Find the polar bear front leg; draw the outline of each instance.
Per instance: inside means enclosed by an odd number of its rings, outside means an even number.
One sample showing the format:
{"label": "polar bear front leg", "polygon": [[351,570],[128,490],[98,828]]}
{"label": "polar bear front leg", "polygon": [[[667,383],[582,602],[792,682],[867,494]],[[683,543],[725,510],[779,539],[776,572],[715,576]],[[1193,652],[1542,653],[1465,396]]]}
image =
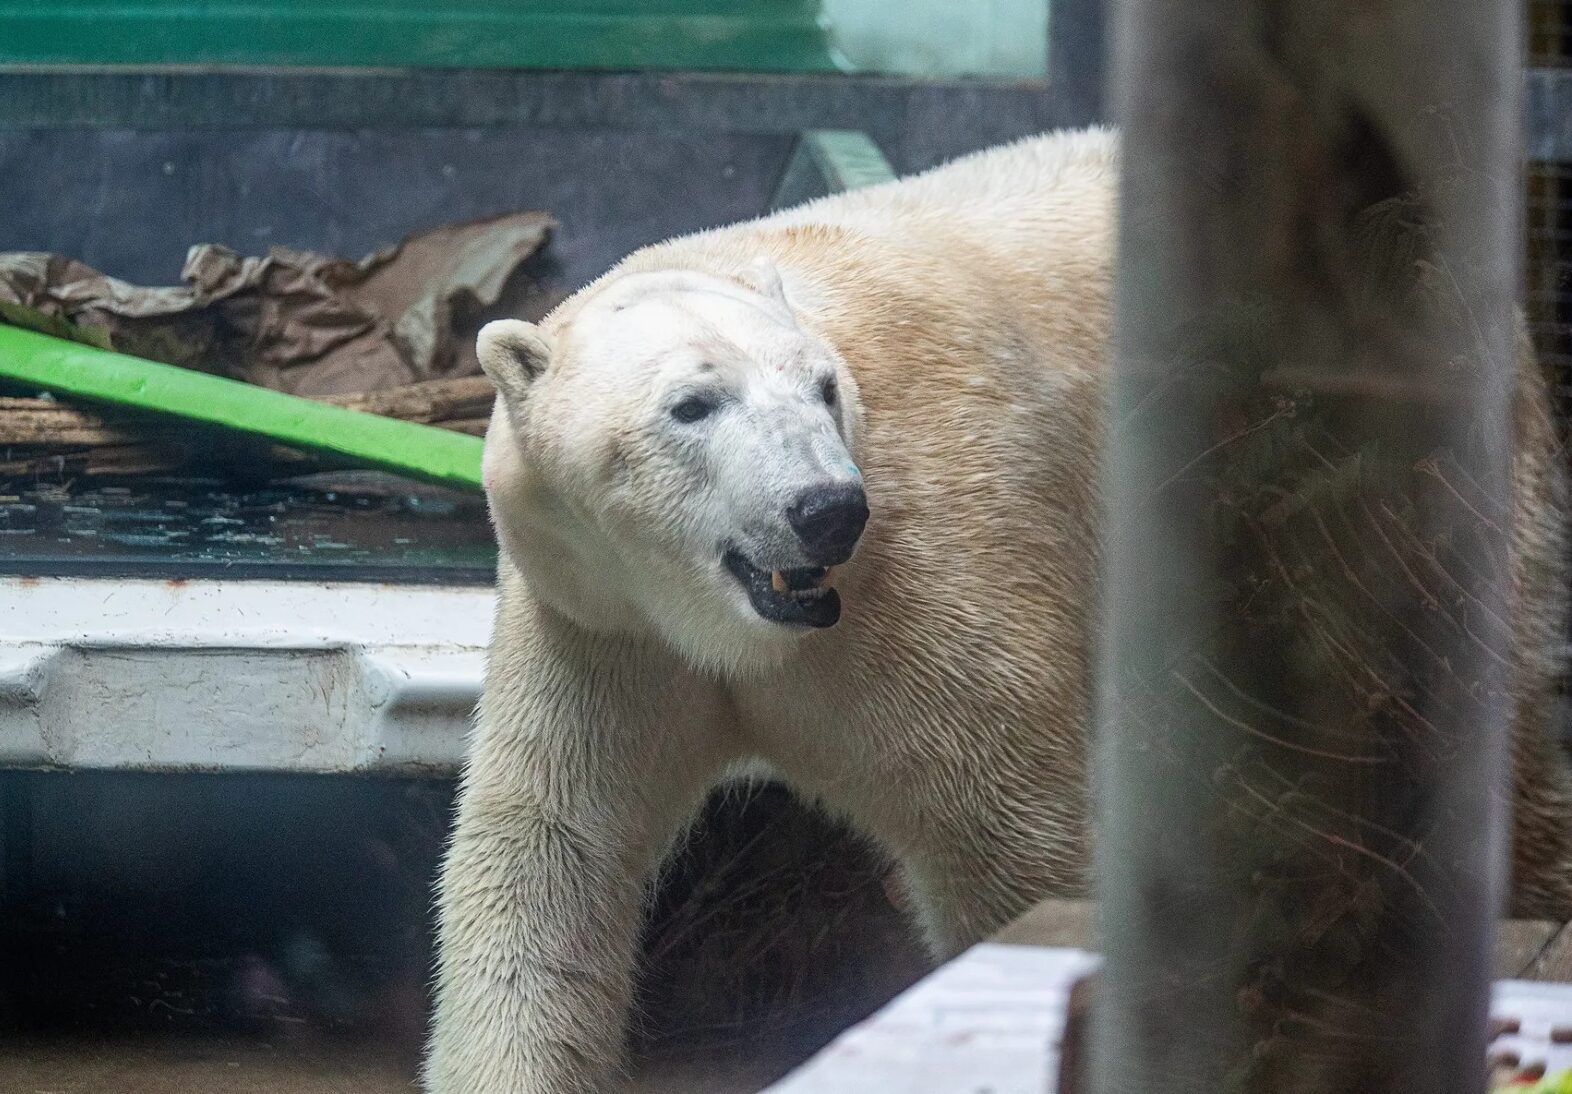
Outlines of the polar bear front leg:
{"label": "polar bear front leg", "polygon": [[970,946],[984,940],[1044,898],[1084,896],[1089,872],[1089,849],[1083,829],[1056,807],[1034,808],[1034,803],[1020,800],[1011,814],[969,813],[956,808],[924,830],[923,839],[899,857],[905,892],[933,957],[950,959]]}
{"label": "polar bear front leg", "polygon": [[440,887],[437,999],[424,1083],[430,1094],[587,1094],[605,1089],[617,1075],[623,1044],[645,883],[725,762],[723,704],[717,693],[666,655],[631,639],[586,634],[532,605],[503,604],[481,712]]}

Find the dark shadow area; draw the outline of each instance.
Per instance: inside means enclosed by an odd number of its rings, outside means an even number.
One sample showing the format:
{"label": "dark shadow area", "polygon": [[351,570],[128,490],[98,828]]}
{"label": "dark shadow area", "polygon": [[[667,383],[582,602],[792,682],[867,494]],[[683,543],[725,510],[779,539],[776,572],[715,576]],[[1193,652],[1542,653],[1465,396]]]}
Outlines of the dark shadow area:
{"label": "dark shadow area", "polygon": [[[453,784],[447,780],[307,776],[0,772],[0,1036],[0,1089],[46,1089],[79,1094],[212,1090],[271,1091],[403,1090],[415,1076],[426,1019],[431,952],[430,895],[451,811]],[[771,786],[717,795],[653,895],[635,1047],[635,1090],[752,1091],[782,1073],[914,979],[924,965],[912,935],[886,896],[884,864],[842,830]]]}

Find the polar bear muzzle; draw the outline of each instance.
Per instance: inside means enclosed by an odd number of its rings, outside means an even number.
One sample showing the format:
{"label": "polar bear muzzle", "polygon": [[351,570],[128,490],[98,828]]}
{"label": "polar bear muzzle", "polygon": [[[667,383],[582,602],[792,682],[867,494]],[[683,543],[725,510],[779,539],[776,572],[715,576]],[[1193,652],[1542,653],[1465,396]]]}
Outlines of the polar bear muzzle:
{"label": "polar bear muzzle", "polygon": [[755,610],[766,620],[786,625],[825,628],[835,625],[840,618],[841,604],[839,593],[832,588],[833,567],[813,567],[779,570],[767,570],[752,563],[736,547],[729,547],[723,557],[724,564],[743,586]]}
{"label": "polar bear muzzle", "polygon": [[866,495],[860,483],[855,481],[814,487],[804,492],[787,510],[788,521],[810,560],[822,566],[840,565],[851,557],[869,516]]}
{"label": "polar bear muzzle", "polygon": [[771,622],[818,628],[833,626],[840,618],[840,595],[832,588],[833,568],[851,559],[869,517],[867,498],[860,482],[833,482],[812,487],[801,494],[787,510],[786,517],[804,555],[814,566],[775,569],[758,564],[733,543],[725,546],[723,564],[744,587],[757,613]]}

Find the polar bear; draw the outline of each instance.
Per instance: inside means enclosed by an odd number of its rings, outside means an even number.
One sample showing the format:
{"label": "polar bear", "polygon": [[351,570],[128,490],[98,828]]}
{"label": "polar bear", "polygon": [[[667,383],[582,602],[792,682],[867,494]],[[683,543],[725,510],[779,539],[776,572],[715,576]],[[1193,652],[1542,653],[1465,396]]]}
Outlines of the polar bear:
{"label": "polar bear", "polygon": [[[441,888],[437,1001],[425,1082],[432,1094],[583,1094],[615,1082],[647,880],[712,786],[756,763],[871,836],[893,858],[933,955],[955,954],[1047,895],[1081,893],[1087,880],[1089,663],[1098,557],[1097,494],[1115,228],[1116,138],[1096,129],[1032,139],[902,181],[640,250],[536,326],[504,319],[481,332],[479,357],[501,393],[485,446],[485,478],[501,550],[498,611],[487,681]],[[1566,784],[1543,715],[1520,726],[1518,764],[1535,851],[1517,856],[1525,907],[1571,909],[1565,878]],[[1520,537],[1538,567],[1528,578],[1550,624],[1532,637],[1551,649],[1560,591],[1558,510],[1548,504],[1554,439],[1536,387],[1524,435],[1535,456],[1520,463]],[[1528,665],[1539,684],[1556,668],[1548,655]]]}

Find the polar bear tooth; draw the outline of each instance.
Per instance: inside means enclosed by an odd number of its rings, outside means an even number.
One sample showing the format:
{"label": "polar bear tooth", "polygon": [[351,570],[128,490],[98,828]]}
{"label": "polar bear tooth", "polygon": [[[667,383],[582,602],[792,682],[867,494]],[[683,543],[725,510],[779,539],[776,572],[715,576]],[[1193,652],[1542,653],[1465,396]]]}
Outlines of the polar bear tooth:
{"label": "polar bear tooth", "polygon": [[822,590],[828,590],[832,588],[834,583],[835,567],[826,567],[818,582],[818,587]]}
{"label": "polar bear tooth", "polygon": [[771,581],[772,589],[778,594],[786,594],[788,591],[788,584],[782,571],[776,570],[771,572]]}

